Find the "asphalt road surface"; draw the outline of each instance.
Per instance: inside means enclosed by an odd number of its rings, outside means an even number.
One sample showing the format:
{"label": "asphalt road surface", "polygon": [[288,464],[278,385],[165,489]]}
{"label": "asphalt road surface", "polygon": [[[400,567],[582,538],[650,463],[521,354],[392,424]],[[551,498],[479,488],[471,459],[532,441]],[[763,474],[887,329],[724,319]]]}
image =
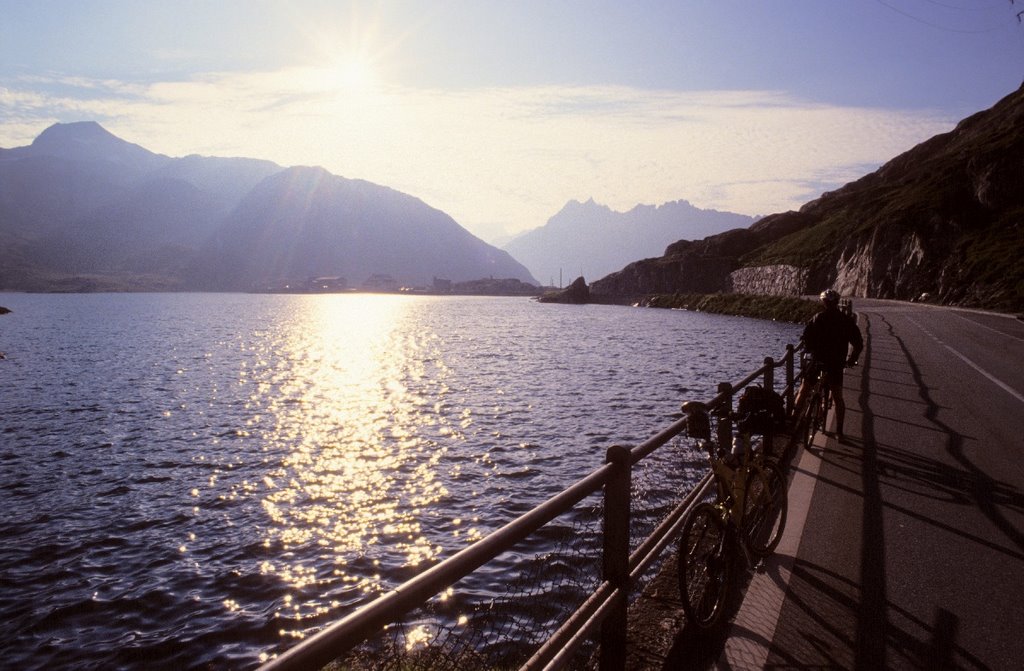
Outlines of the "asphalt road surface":
{"label": "asphalt road surface", "polygon": [[776,555],[754,579],[718,664],[722,668],[963,669],[1024,669],[1024,322],[1008,316],[912,304],[861,299],[853,303],[866,344],[859,368],[847,371],[844,395],[847,402],[846,441],[821,436],[795,460],[790,496],[790,524]]}

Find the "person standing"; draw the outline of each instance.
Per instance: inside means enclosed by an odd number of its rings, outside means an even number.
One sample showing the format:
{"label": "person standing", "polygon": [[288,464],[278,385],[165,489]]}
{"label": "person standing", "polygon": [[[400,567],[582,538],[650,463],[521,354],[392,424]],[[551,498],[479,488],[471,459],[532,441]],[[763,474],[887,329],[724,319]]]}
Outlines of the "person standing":
{"label": "person standing", "polygon": [[[856,366],[863,347],[862,335],[853,317],[842,312],[839,307],[840,294],[831,288],[819,294],[822,308],[806,325],[802,337],[806,351],[810,354],[814,365],[821,367],[827,373],[828,385],[834,403],[836,419],[836,432],[839,439],[843,438],[843,425],[845,413],[845,403],[843,397],[843,368]],[[807,383],[805,378],[798,394],[798,404],[803,400]]]}
{"label": "person standing", "polygon": [[[10,310],[2,306],[0,306],[0,315],[6,314],[10,312]],[[2,359],[6,358],[4,353],[0,350],[0,359]]]}

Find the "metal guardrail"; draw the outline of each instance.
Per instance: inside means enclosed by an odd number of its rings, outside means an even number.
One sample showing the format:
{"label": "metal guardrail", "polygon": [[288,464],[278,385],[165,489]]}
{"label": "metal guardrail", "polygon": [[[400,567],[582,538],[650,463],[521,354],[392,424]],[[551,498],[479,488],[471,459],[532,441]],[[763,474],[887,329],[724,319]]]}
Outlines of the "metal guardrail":
{"label": "metal guardrail", "polygon": [[[709,472],[641,543],[633,553],[629,552],[631,507],[630,496],[632,466],[683,432],[687,423],[683,417],[648,440],[632,448],[614,445],[608,449],[605,464],[557,495],[470,546],[383,595],[261,666],[259,671],[289,671],[319,669],[339,657],[467,575],[507,551],[587,497],[604,489],[602,580],[597,588],[521,668],[527,670],[564,668],[583,644],[597,633],[600,646],[600,669],[625,669],[627,614],[631,587],[646,572],[678,534],[689,510],[704,497],[713,482]],[[720,383],[717,395],[706,404],[718,417],[718,441],[731,445],[733,428],[730,416],[735,393],[761,379],[764,389],[775,390],[775,368],[784,367],[785,385],[781,391],[786,403],[787,414],[793,413],[795,347],[789,344],[781,361],[766,358],[762,367],[735,384]]]}

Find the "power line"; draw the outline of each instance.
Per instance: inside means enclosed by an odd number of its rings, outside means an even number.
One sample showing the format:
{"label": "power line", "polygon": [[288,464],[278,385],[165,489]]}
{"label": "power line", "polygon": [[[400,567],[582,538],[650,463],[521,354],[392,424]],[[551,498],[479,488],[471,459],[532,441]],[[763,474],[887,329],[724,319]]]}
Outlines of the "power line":
{"label": "power line", "polygon": [[[914,21],[930,27],[952,33],[971,34],[979,34],[993,32],[1000,29],[998,25],[985,29],[971,30],[955,28],[936,24],[917,16],[907,12],[883,0],[875,0],[880,4],[889,9],[897,13]],[[929,0],[933,4],[953,9],[966,9],[962,8],[953,7]],[[1019,22],[1024,10],[1017,15]]]}
{"label": "power line", "polygon": [[[988,7],[975,5],[966,7],[944,3],[937,0],[924,0],[930,4],[948,9],[969,12],[982,12],[991,10],[991,6]],[[1010,0],[1012,4],[1015,0]]]}

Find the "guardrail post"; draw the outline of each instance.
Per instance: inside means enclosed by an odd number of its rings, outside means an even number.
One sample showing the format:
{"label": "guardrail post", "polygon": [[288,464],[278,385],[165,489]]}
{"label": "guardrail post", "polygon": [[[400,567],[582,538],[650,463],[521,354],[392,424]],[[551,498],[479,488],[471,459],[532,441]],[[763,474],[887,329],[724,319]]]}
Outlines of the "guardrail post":
{"label": "guardrail post", "polygon": [[773,357],[766,357],[764,360],[765,369],[763,387],[767,391],[774,391],[774,371],[775,363]]}
{"label": "guardrail post", "polygon": [[603,543],[603,578],[619,591],[614,608],[601,624],[600,641],[600,671],[623,671],[626,667],[627,623],[629,576],[629,546],[631,473],[630,450],[622,446],[614,445],[607,450],[606,462],[615,466],[614,472],[605,486]]}
{"label": "guardrail post", "polygon": [[718,420],[717,435],[718,444],[721,449],[730,450],[732,446],[732,420],[731,416],[733,408],[733,388],[731,383],[723,382],[718,385],[719,395],[724,395],[724,400],[717,413]]}
{"label": "guardrail post", "polygon": [[787,415],[791,416],[793,412],[795,379],[794,372],[795,347],[791,344],[787,344],[786,348],[787,352],[786,357],[786,405]]}

